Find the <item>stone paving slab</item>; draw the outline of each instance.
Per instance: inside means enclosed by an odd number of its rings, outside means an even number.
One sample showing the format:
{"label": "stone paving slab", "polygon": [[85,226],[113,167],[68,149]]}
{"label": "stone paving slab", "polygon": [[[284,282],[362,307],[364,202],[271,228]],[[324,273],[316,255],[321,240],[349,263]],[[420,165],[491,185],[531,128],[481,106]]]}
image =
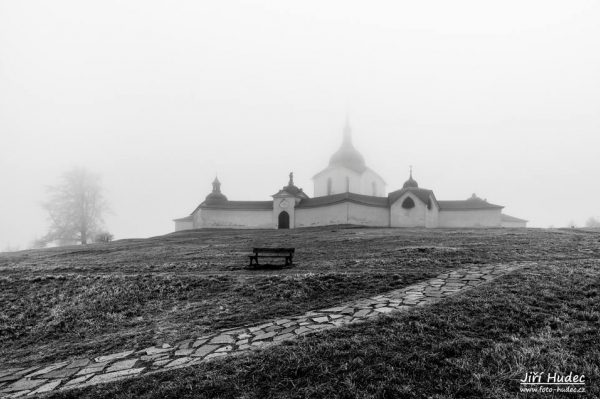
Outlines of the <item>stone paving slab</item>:
{"label": "stone paving slab", "polygon": [[88,359],[80,359],[74,361],[65,368],[78,368],[86,366],[90,363],[90,360]]}
{"label": "stone paving slab", "polygon": [[39,375],[45,374],[60,368],[63,367],[69,363],[70,362],[61,362],[63,363],[59,363],[48,366],[36,372],[26,375],[27,378],[31,378],[35,377]]}
{"label": "stone paving slab", "polygon": [[55,389],[62,381],[63,380],[59,379],[50,382],[41,386],[30,393],[27,395],[37,394],[42,393],[49,392]]}
{"label": "stone paving slab", "polygon": [[90,375],[86,375],[73,379],[66,383],[67,387],[69,385],[75,385],[80,384],[92,377],[91,373]]}
{"label": "stone paving slab", "polygon": [[101,362],[103,363],[91,364],[89,366],[78,371],[76,375],[83,375],[96,373],[101,372],[107,367],[108,363],[109,362]]}
{"label": "stone paving slab", "polygon": [[111,365],[106,371],[108,373],[116,371],[124,370],[133,368],[133,367],[138,360],[139,359],[132,359],[128,360],[125,360],[117,362]]}
{"label": "stone paving slab", "polygon": [[34,389],[46,383],[47,379],[39,379],[32,380],[26,379],[22,379],[10,385],[6,388],[0,392],[5,393],[15,392]]}
{"label": "stone paving slab", "polygon": [[119,380],[143,374],[159,372],[163,370],[186,367],[213,359],[242,353],[267,347],[299,336],[345,325],[364,322],[372,318],[430,304],[492,280],[525,265],[536,264],[532,262],[525,262],[481,267],[475,266],[442,274],[430,280],[383,294],[330,308],[306,312],[306,314],[277,319],[266,323],[225,329],[209,335],[194,337],[171,345],[165,344],[135,351],[131,350],[97,357],[93,360],[83,359],[46,365],[39,365],[29,368],[11,368],[0,370],[0,398],[30,395],[58,390],[71,389]]}
{"label": "stone paving slab", "polygon": [[74,368],[69,369],[65,368],[64,369],[56,370],[46,374],[40,375],[40,378],[54,379],[59,378],[66,378],[70,377],[78,372],[78,369]]}
{"label": "stone paving slab", "polygon": [[95,362],[100,362],[111,361],[117,359],[126,357],[135,352],[133,351],[124,351],[126,352],[122,352],[105,356],[101,356],[97,358],[94,358]]}
{"label": "stone paving slab", "polygon": [[214,338],[209,342],[212,344],[225,344],[234,343],[235,341],[235,337],[234,339],[231,335],[227,335],[223,334],[225,335],[221,335]]}
{"label": "stone paving slab", "polygon": [[121,379],[124,377],[138,374],[142,372],[145,368],[139,368],[135,369],[132,369],[114,372],[96,376],[91,379],[86,385],[94,385],[100,383],[109,382]]}
{"label": "stone paving slab", "polygon": [[215,350],[220,346],[216,345],[204,345],[199,348],[196,352],[192,354],[192,356],[201,357],[203,357]]}

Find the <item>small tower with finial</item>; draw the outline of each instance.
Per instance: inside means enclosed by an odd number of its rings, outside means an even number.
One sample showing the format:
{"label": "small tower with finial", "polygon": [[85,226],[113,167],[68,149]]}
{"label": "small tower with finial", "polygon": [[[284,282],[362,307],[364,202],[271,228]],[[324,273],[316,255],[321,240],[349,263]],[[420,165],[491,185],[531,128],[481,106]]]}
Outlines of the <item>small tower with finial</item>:
{"label": "small tower with finial", "polygon": [[295,207],[304,199],[309,199],[308,195],[305,194],[302,189],[295,186],[293,173],[292,171],[289,175],[288,185],[283,187],[280,191],[273,195],[273,224],[274,228],[282,229],[295,228]]}
{"label": "small tower with finial", "polygon": [[222,194],[220,189],[221,183],[216,176],[212,184],[213,188],[211,193],[205,198],[203,205],[207,206],[219,204],[227,201],[227,197],[223,194]]}
{"label": "small tower with finial", "polygon": [[418,188],[418,183],[413,179],[412,174],[412,164],[410,167],[410,175],[408,180],[403,184],[403,188]]}

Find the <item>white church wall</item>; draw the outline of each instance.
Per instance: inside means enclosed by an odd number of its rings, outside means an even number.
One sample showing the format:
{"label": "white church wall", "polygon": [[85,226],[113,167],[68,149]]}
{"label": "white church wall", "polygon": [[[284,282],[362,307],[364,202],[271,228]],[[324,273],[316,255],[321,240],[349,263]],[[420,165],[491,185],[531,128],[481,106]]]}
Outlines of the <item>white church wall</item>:
{"label": "white church wall", "polygon": [[[427,205],[412,193],[407,192],[391,205],[390,210],[390,223],[391,227],[426,227],[426,219]],[[408,196],[413,200],[415,207],[408,209],[403,208],[402,204]]]}
{"label": "white church wall", "polygon": [[194,228],[192,220],[187,220],[183,221],[175,221],[175,231],[178,232],[176,231],[190,230]]}
{"label": "white church wall", "polygon": [[437,228],[439,225],[439,209],[435,202],[433,198],[430,197],[431,205],[431,209],[427,209],[426,214],[426,227],[429,228]]}
{"label": "white church wall", "polygon": [[269,229],[274,227],[272,222],[273,214],[273,210],[242,210],[220,209],[202,209],[200,215],[201,223],[200,227],[209,228],[236,228],[245,229],[260,228]]}
{"label": "white church wall", "polygon": [[527,222],[513,221],[501,221],[501,227],[506,228],[524,228],[528,227],[526,225]]}
{"label": "white church wall", "polygon": [[193,224],[193,228],[195,229],[202,228],[202,221],[201,217],[202,209],[198,209],[192,214]]}
{"label": "white church wall", "polygon": [[337,204],[319,207],[307,208],[299,208],[295,209],[295,227],[309,227],[329,225],[344,224],[348,223],[347,214],[347,203],[341,203]]}
{"label": "white church wall", "polygon": [[478,228],[479,227],[501,227],[501,209],[485,209],[481,210],[440,210],[439,215],[439,227],[463,228],[468,227]]}
{"label": "white church wall", "polygon": [[[361,186],[359,194],[382,197],[386,195],[386,191],[385,182],[380,176],[370,169],[367,169],[361,176]],[[373,183],[375,183],[375,193],[373,187]]]}
{"label": "white church wall", "polygon": [[[317,177],[313,180],[314,188],[314,197],[317,197],[342,193],[348,192],[347,191],[361,194],[361,176],[357,173],[349,169],[342,166],[334,166],[325,170]],[[328,193],[328,180],[331,179],[331,193]],[[348,178],[349,190],[347,190],[346,184],[346,178]]]}
{"label": "white church wall", "polygon": [[389,221],[390,213],[388,208],[367,206],[359,204],[348,202],[348,223],[352,224],[370,226],[374,226],[385,227],[389,226]]}

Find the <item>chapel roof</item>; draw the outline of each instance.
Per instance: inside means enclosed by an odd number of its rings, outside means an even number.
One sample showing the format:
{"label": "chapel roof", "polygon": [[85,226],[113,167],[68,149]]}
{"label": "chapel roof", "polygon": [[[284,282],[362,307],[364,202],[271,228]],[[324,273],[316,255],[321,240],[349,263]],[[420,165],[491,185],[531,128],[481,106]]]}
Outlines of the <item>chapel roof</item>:
{"label": "chapel roof", "polygon": [[290,194],[297,197],[306,198],[310,198],[307,194],[303,192],[303,189],[299,188],[298,187],[294,185],[293,178],[293,172],[291,172],[289,176],[289,181],[287,186],[285,186],[279,191],[275,194],[272,196],[279,196],[287,194]]}
{"label": "chapel roof", "polygon": [[412,193],[425,203],[428,203],[430,197],[433,193],[433,191],[427,189],[411,187],[406,187],[408,188],[403,188],[395,191],[388,194],[389,203],[390,205],[403,195],[408,192]]}
{"label": "chapel roof", "polygon": [[385,197],[380,197],[364,195],[350,192],[343,193],[326,196],[302,199],[296,207],[297,208],[306,208],[330,205],[347,201],[368,206],[381,207],[388,207],[388,199]]}
{"label": "chapel roof", "polygon": [[505,207],[489,203],[485,200],[478,197],[473,193],[472,196],[465,200],[458,200],[438,201],[441,210],[466,210],[489,209],[501,209]]}
{"label": "chapel roof", "polygon": [[521,219],[519,218],[504,214],[501,214],[501,221],[506,222],[528,222],[528,220]]}
{"label": "chapel roof", "polygon": [[200,207],[204,209],[226,209],[249,210],[273,210],[273,200],[268,201],[228,201],[215,204],[201,204]]}
{"label": "chapel roof", "polygon": [[411,165],[410,171],[410,175],[408,180],[404,182],[403,187],[403,188],[407,188],[411,187],[414,188],[418,188],[418,184],[417,181],[414,180],[412,176],[412,167]]}
{"label": "chapel roof", "polygon": [[204,202],[202,204],[206,205],[210,205],[225,202],[227,201],[227,197],[223,194],[221,193],[220,188],[221,183],[220,182],[216,176],[215,179],[212,184],[213,185],[213,189],[211,193],[207,195]]}

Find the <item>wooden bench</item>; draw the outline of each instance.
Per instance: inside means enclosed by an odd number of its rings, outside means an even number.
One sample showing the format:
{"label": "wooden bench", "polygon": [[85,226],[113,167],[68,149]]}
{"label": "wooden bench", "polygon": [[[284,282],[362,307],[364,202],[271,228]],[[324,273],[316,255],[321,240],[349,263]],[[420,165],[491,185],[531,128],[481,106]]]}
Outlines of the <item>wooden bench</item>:
{"label": "wooden bench", "polygon": [[296,248],[253,248],[253,255],[249,255],[251,268],[254,262],[258,267],[258,258],[285,258],[285,266],[293,264],[293,256]]}

